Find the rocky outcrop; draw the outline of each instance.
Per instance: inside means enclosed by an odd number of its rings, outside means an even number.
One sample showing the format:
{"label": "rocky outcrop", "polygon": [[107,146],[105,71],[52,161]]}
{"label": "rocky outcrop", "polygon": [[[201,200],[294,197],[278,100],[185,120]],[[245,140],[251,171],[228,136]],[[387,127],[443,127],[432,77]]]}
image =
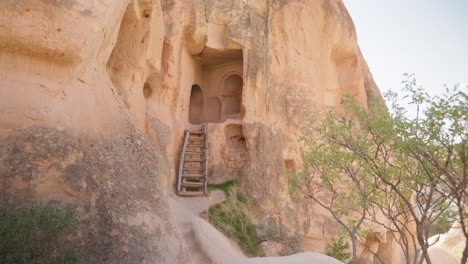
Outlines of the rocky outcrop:
{"label": "rocky outcrop", "polygon": [[0,206],[11,206],[33,202],[50,202],[75,206],[79,215],[78,229],[68,235],[67,241],[78,249],[83,263],[191,263],[186,247],[173,222],[161,183],[160,165],[162,161],[145,133],[145,98],[142,91],[146,76],[160,70],[161,52],[153,49],[162,46],[164,31],[160,4],[156,1],[3,1],[0,7]]}
{"label": "rocky outcrop", "polygon": [[79,217],[78,230],[68,236],[67,241],[80,250],[82,263],[184,263],[188,261],[184,245],[177,236],[175,226],[171,224],[171,216],[158,180],[154,180],[159,177],[157,159],[147,139],[136,130],[106,139],[94,140],[85,137],[76,138],[52,128],[28,127],[30,128],[13,130],[0,138],[0,187],[2,191],[0,202],[1,206],[7,206],[33,202],[53,202],[62,205],[72,204],[77,210]]}
{"label": "rocky outcrop", "polygon": [[209,180],[216,182],[237,178],[257,209],[256,221],[260,223],[273,217],[279,226],[303,234],[305,250],[321,251],[338,231],[328,215],[300,196],[289,194],[285,168],[297,169],[301,168],[303,147],[297,141],[307,114],[318,114],[325,105],[339,107],[342,95],[352,92],[365,107],[369,96],[380,96],[358,46],[354,25],[341,0],[254,0],[250,1],[232,0],[111,0],[94,1],[74,0],[53,1],[26,0],[0,2],[0,163],[0,204],[4,206],[35,201],[53,201],[77,206],[80,213],[80,228],[69,239],[79,246],[88,263],[150,263],[189,263],[189,255],[185,243],[173,223],[165,196],[174,195],[174,185],[183,130],[208,121],[210,153]]}

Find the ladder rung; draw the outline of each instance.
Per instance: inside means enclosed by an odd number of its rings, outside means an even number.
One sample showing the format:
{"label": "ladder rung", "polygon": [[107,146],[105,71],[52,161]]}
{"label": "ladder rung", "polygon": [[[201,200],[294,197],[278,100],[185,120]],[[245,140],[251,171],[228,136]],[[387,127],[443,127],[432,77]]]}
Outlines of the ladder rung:
{"label": "ladder rung", "polygon": [[194,167],[190,168],[184,167],[183,170],[186,171],[204,171],[205,169],[204,167],[198,168],[192,168]]}
{"label": "ladder rung", "polygon": [[194,134],[201,135],[203,134],[204,136],[205,132],[203,131],[189,131],[190,134]]}
{"label": "ladder rung", "polygon": [[205,160],[206,160],[205,155],[204,153],[198,153],[196,154],[187,154],[184,156],[184,160],[188,159]]}
{"label": "ladder rung", "polygon": [[199,160],[201,159],[184,159],[185,162],[205,162],[206,160],[205,159]]}
{"label": "ladder rung", "polygon": [[[178,190],[177,194],[180,196],[201,196],[207,194],[206,184],[207,176],[206,178],[207,152],[207,147],[208,139],[205,129],[196,131],[185,130],[184,148],[182,152],[180,163],[181,168],[178,174]],[[185,167],[187,166],[200,166],[198,167]]]}
{"label": "ladder rung", "polygon": [[206,177],[204,175],[194,174],[182,174],[182,178],[202,178]]}
{"label": "ladder rung", "polygon": [[201,154],[205,154],[205,152],[200,152],[190,151],[186,151],[185,154],[195,154],[200,155]]}
{"label": "ladder rung", "polygon": [[202,191],[182,191],[178,192],[178,195],[181,196],[200,196],[204,195],[204,192]]}
{"label": "ladder rung", "polygon": [[204,187],[204,183],[202,182],[182,182],[181,185],[183,187],[193,187],[202,188]]}

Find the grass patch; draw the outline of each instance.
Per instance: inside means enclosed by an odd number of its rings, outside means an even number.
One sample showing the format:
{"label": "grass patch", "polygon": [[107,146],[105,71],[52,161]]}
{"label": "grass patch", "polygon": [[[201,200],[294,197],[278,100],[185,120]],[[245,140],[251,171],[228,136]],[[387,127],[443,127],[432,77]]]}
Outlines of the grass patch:
{"label": "grass patch", "polygon": [[60,236],[75,226],[77,217],[75,211],[71,208],[62,209],[51,205],[39,204],[32,204],[17,207],[5,208],[0,208],[0,263],[62,263],[66,264],[79,263],[79,256],[77,251],[62,245],[59,249],[54,246]]}
{"label": "grass patch", "polygon": [[234,187],[236,187],[240,184],[239,180],[235,179],[236,180],[231,180],[221,183],[217,184],[211,183],[208,184],[208,190],[211,191],[217,189],[223,190],[226,194],[227,195],[229,195],[229,190]]}
{"label": "grass patch", "polygon": [[256,226],[251,221],[245,212],[248,210],[249,204],[248,198],[241,192],[240,193],[238,186],[239,182],[238,179],[219,184],[209,184],[209,190],[220,189],[226,192],[227,196],[226,200],[209,208],[207,212],[204,215],[207,220],[230,237],[236,240],[240,247],[248,254],[254,256],[262,256],[261,246],[255,237]]}

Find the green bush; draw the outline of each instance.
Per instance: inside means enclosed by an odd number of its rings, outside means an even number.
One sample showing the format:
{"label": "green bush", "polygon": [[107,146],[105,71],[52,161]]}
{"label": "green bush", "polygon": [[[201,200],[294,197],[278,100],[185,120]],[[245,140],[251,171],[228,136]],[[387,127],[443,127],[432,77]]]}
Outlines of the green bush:
{"label": "green bush", "polygon": [[246,214],[245,211],[248,207],[249,203],[248,199],[238,188],[238,181],[229,181],[222,184],[209,184],[210,189],[220,189],[225,191],[227,195],[227,199],[223,202],[210,207],[205,215],[209,222],[229,236],[237,241],[240,246],[248,255],[259,256],[262,254],[261,248],[255,237],[255,226]]}
{"label": "green bush", "polygon": [[57,240],[61,234],[70,229],[76,224],[76,212],[71,208],[62,209],[51,205],[31,204],[17,207],[0,208],[0,263],[26,263],[30,264],[39,263],[79,263],[79,257],[77,251],[65,247],[55,248],[53,242]]}
{"label": "green bush", "polygon": [[344,236],[340,236],[338,240],[333,240],[332,244],[328,245],[326,249],[325,254],[329,256],[339,260],[345,263],[351,258],[351,254],[349,251],[349,243],[344,240]]}
{"label": "green bush", "polygon": [[235,179],[236,180],[231,180],[221,183],[217,184],[213,183],[209,183],[208,186],[208,190],[213,190],[218,189],[223,190],[228,196],[230,188],[236,187],[240,184],[239,180]]}

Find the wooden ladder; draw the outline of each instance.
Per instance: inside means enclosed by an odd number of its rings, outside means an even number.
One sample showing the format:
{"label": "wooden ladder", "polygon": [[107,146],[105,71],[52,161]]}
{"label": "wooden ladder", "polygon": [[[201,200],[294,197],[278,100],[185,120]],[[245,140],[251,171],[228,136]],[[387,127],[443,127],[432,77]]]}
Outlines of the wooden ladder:
{"label": "wooden ladder", "polygon": [[207,165],[208,167],[207,159],[208,155],[207,128],[207,124],[203,124],[201,131],[195,131],[185,130],[183,147],[180,159],[177,184],[177,194],[180,196],[198,196],[207,194]]}

